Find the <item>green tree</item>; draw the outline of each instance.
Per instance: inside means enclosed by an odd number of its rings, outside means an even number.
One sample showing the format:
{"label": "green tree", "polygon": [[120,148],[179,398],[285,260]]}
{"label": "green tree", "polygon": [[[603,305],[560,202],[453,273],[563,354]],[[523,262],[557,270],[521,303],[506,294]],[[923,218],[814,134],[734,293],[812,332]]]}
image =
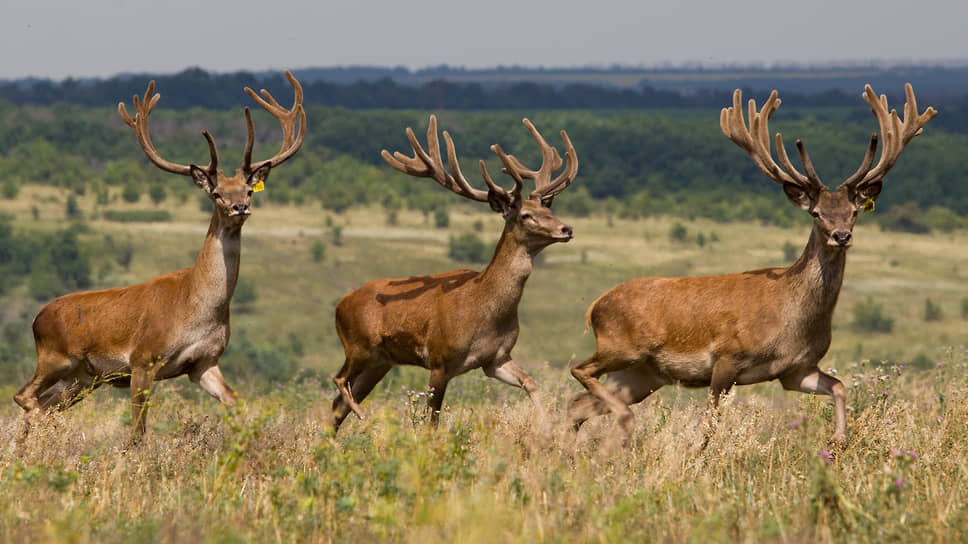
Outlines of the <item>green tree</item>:
{"label": "green tree", "polygon": [[688,235],[688,231],[686,227],[680,223],[676,221],[670,229],[668,234],[670,239],[674,242],[681,243],[685,241]]}
{"label": "green tree", "polygon": [[448,254],[451,259],[461,262],[482,263],[488,262],[487,248],[483,240],[475,234],[471,233],[466,233],[458,236],[451,236],[449,240],[449,247]]}
{"label": "green tree", "polygon": [[124,185],[122,191],[122,198],[127,202],[134,203],[140,200],[141,194],[141,187],[137,181],[133,180],[129,180]]}

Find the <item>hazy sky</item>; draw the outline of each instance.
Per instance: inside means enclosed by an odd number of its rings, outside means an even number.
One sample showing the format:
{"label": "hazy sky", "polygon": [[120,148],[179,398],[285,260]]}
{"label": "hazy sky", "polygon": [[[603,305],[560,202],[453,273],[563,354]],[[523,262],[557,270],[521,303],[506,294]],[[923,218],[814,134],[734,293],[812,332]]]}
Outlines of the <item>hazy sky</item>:
{"label": "hazy sky", "polygon": [[418,67],[443,64],[473,68],[515,64],[552,67],[619,64],[652,66],[668,63],[702,62],[706,64],[891,60],[914,61],[950,61],[968,58],[968,3],[963,0],[884,0],[877,2],[850,0],[690,0],[642,1],[586,0],[425,0],[345,0],[341,2],[305,0],[169,0],[152,2],[133,0],[4,0],[0,21],[0,78],[109,76],[121,72],[176,72],[192,65],[219,72],[355,64]]}

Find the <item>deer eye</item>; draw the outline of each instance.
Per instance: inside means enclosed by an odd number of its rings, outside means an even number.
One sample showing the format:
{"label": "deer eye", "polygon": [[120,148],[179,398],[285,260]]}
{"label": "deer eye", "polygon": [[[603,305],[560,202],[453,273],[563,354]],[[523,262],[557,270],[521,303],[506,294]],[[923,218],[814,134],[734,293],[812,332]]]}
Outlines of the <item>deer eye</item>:
{"label": "deer eye", "polygon": [[247,196],[251,196],[253,193],[252,189],[251,191],[250,189],[247,194]]}
{"label": "deer eye", "polygon": [[529,213],[522,213],[521,215],[521,219],[524,220],[533,220],[533,216]]}
{"label": "deer eye", "polygon": [[217,192],[213,192],[213,197],[218,200],[222,200],[222,198],[223,198],[221,194]]}
{"label": "deer eye", "polygon": [[811,214],[814,218],[819,218],[820,215],[818,211],[812,209]]}

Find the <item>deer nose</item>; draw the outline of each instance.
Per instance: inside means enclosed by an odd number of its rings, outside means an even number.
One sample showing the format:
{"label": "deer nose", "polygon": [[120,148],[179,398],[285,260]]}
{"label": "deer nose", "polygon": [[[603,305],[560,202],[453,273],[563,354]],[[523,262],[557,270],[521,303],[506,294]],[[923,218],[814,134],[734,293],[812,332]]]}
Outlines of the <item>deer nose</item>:
{"label": "deer nose", "polygon": [[232,207],[233,211],[240,214],[244,214],[248,213],[248,207],[250,207],[246,204],[243,203],[239,204],[234,204]]}
{"label": "deer nose", "polygon": [[833,240],[839,245],[842,246],[847,246],[850,242],[852,235],[850,231],[836,231],[832,233]]}
{"label": "deer nose", "polygon": [[563,225],[561,229],[561,232],[565,235],[569,237],[573,237],[573,230],[571,226],[567,225]]}

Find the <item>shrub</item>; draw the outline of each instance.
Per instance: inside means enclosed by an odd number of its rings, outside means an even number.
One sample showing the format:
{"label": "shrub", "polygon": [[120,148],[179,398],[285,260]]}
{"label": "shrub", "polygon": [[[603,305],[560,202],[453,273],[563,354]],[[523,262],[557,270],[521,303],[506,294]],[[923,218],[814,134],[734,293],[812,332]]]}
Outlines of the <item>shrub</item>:
{"label": "shrub", "polygon": [[471,233],[466,233],[458,236],[451,236],[449,240],[449,249],[448,254],[451,259],[462,262],[481,263],[486,263],[488,260],[486,252],[486,246],[482,239],[475,234]]}
{"label": "shrub", "polygon": [[326,247],[324,243],[319,240],[315,240],[310,247],[310,251],[312,258],[313,262],[322,262],[325,258],[325,253]]}
{"label": "shrub", "polygon": [[884,315],[882,305],[873,301],[874,300],[870,297],[865,301],[858,302],[853,308],[853,318],[852,326],[856,329],[869,332],[879,332],[888,333],[892,331],[894,320]]}
{"label": "shrub", "polygon": [[130,179],[124,186],[122,190],[122,197],[126,202],[133,203],[141,199],[141,188],[138,182]]}
{"label": "shrub", "polygon": [[157,206],[167,198],[167,192],[163,184],[156,183],[149,186],[149,196],[152,201]]}
{"label": "shrub", "polygon": [[81,216],[81,212],[78,205],[76,197],[72,194],[68,196],[66,203],[66,216],[70,219],[79,219]]}
{"label": "shrub", "polygon": [[445,228],[449,226],[449,214],[446,207],[441,206],[434,209],[433,216],[434,214],[434,223],[437,228]]}
{"label": "shrub", "polygon": [[669,234],[668,234],[671,241],[680,243],[685,241],[688,235],[688,232],[687,228],[677,221],[670,229]]}
{"label": "shrub", "polygon": [[968,319],[968,297],[963,297],[960,304],[961,310],[961,315],[963,319]]}
{"label": "shrub", "polygon": [[13,199],[17,197],[19,193],[20,189],[20,182],[12,179],[7,179],[0,188],[0,194],[6,199]]}
{"label": "shrub", "polygon": [[924,321],[930,322],[933,321],[940,321],[943,316],[942,310],[940,304],[934,302],[929,298],[925,299],[924,317]]}

